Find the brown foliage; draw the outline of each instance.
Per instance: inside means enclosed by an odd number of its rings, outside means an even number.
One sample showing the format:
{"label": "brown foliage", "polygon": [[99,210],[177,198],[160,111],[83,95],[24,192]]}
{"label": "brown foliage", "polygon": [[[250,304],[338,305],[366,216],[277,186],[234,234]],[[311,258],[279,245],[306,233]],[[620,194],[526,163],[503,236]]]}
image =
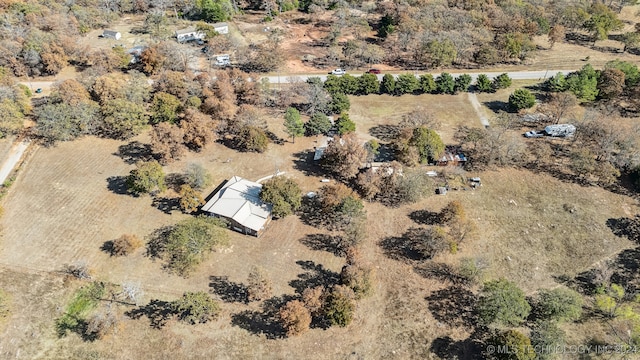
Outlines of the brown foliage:
{"label": "brown foliage", "polygon": [[308,330],[311,323],[311,316],[310,312],[300,300],[293,300],[286,303],[279,311],[279,318],[288,336],[296,336]]}
{"label": "brown foliage", "polygon": [[104,104],[111,100],[119,99],[124,97],[123,89],[127,86],[126,79],[120,74],[114,73],[101,76],[96,79],[92,89],[93,92],[98,99],[101,104]]}
{"label": "brown foliage", "polygon": [[465,213],[464,208],[460,202],[456,200],[450,202],[441,210],[439,215],[441,223],[445,224],[449,224],[455,221],[461,221],[465,219]]}
{"label": "brown foliage", "polygon": [[303,291],[302,296],[302,300],[305,306],[309,311],[312,315],[317,316],[323,308],[326,296],[326,292],[324,286],[318,286],[313,288],[307,288]]}
{"label": "brown foliage", "polygon": [[192,150],[200,150],[216,140],[217,136],[216,132],[217,128],[216,122],[209,116],[197,110],[191,109],[187,109],[179,125],[184,133],[184,144]]}
{"label": "brown foliage", "polygon": [[114,256],[125,256],[130,254],[142,246],[142,241],[136,235],[128,234],[123,234],[122,236],[114,240],[111,247],[111,254]]}
{"label": "brown foliage", "polygon": [[172,71],[164,71],[154,83],[154,88],[156,92],[163,92],[171,94],[178,98],[184,103],[189,96],[191,91],[195,91],[194,87],[199,85],[199,83],[192,81],[184,72]]}
{"label": "brown foliage", "polygon": [[200,206],[206,204],[202,196],[199,192],[194,190],[190,185],[186,184],[181,186],[179,194],[180,196],[180,207],[184,213],[192,213],[198,210]]}
{"label": "brown foliage", "polygon": [[165,164],[173,160],[178,160],[186,151],[186,149],[183,142],[184,136],[183,130],[177,126],[165,122],[154,125],[151,135],[151,148],[154,154],[157,156],[160,163]]}
{"label": "brown foliage", "polygon": [[359,265],[345,265],[342,269],[340,276],[341,282],[343,285],[347,286],[353,290],[356,299],[361,299],[372,294],[374,285],[373,272],[371,267]]}
{"label": "brown foliage", "polygon": [[335,184],[326,185],[322,187],[319,191],[319,199],[322,207],[325,212],[330,212],[343,202],[345,198],[351,196],[355,196],[354,191],[345,185],[341,183],[333,183]]}
{"label": "brown foliage", "polygon": [[552,49],[556,42],[560,42],[564,40],[566,32],[565,26],[558,24],[551,28],[548,35],[548,39],[551,45]]}
{"label": "brown foliage", "polygon": [[113,309],[109,306],[104,312],[99,312],[94,315],[89,319],[85,333],[89,338],[102,339],[111,334],[116,332],[118,328],[119,320],[117,316]]}
{"label": "brown foliage", "polygon": [[605,68],[601,73],[598,82],[599,96],[606,99],[614,99],[621,95],[624,89],[625,83],[625,74],[621,70],[613,68]]}
{"label": "brown foliage", "polygon": [[91,101],[91,97],[89,93],[85,87],[75,79],[69,79],[60,83],[55,86],[53,91],[54,93],[53,97],[58,98],[62,102],[74,106]]}
{"label": "brown foliage", "polygon": [[147,48],[143,50],[140,57],[140,61],[143,66],[143,71],[148,74],[153,74],[162,68],[165,60],[164,56],[160,54],[155,46]]}
{"label": "brown foliage", "polygon": [[266,276],[263,269],[256,266],[253,266],[249,274],[247,282],[248,282],[247,288],[249,301],[259,301],[264,300],[270,297],[272,292],[272,285],[270,280]]}
{"label": "brown foliage", "polygon": [[555,93],[551,93],[549,99],[546,103],[541,106],[541,112],[550,117],[554,123],[558,124],[557,123],[563,118],[567,115],[570,114],[573,109],[578,103],[576,96],[572,92],[566,91],[568,92]]}
{"label": "brown foliage", "polygon": [[342,136],[341,138],[336,136],[328,145],[324,153],[323,160],[324,167],[340,177],[346,179],[350,179],[356,176],[366,160],[367,152],[362,143],[354,132]]}
{"label": "brown foliage", "polygon": [[68,62],[68,58],[64,51],[62,47],[56,44],[50,44],[45,46],[43,50],[40,55],[44,66],[44,70],[47,74],[54,75],[56,74],[66,66]]}

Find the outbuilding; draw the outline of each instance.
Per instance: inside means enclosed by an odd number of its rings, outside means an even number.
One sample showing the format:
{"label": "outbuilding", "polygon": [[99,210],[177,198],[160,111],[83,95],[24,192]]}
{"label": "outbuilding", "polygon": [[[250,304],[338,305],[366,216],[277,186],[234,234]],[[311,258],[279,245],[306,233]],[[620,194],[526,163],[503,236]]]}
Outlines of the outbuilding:
{"label": "outbuilding", "polygon": [[104,30],[101,36],[103,38],[107,38],[111,39],[120,40],[121,36],[121,33],[116,31],[110,30]]}

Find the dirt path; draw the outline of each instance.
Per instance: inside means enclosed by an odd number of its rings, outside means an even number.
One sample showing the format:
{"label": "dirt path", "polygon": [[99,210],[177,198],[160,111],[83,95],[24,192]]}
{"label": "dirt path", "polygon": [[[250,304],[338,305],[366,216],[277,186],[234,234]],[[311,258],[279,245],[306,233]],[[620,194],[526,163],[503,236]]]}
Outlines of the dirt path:
{"label": "dirt path", "polygon": [[475,93],[471,92],[468,93],[468,98],[477,114],[479,118],[482,125],[487,129],[490,125],[488,119],[484,112],[480,103]]}
{"label": "dirt path", "polygon": [[22,157],[22,156],[28,147],[30,143],[29,141],[20,141],[22,142],[16,143],[12,146],[6,159],[0,168],[0,184],[4,183],[5,181]]}

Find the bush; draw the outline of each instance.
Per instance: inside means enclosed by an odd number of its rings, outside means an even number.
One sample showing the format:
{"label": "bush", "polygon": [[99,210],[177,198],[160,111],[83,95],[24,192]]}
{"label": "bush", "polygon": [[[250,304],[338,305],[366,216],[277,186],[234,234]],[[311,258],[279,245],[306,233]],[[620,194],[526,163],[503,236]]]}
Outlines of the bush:
{"label": "bush", "polygon": [[373,271],[371,268],[355,264],[351,265],[345,265],[342,269],[340,276],[341,284],[347,286],[353,291],[356,300],[370,296],[373,292],[374,282],[373,275]]}
{"label": "bush", "polygon": [[185,177],[186,183],[192,187],[193,189],[200,190],[207,187],[211,185],[212,179],[210,172],[205,169],[201,164],[195,163],[190,163],[187,167],[185,173]]}
{"label": "bush", "polygon": [[443,94],[455,94],[455,81],[451,74],[444,72],[438,76],[435,81],[436,82],[437,92]]}
{"label": "bush", "polygon": [[412,94],[420,89],[420,84],[418,79],[414,75],[410,74],[400,74],[397,78],[395,84],[395,94],[399,95],[406,94]]}
{"label": "bush", "polygon": [[360,82],[358,94],[360,95],[377,94],[380,90],[380,83],[376,75],[367,73],[359,77],[359,82]]}
{"label": "bush", "polygon": [[478,91],[483,92],[492,92],[495,90],[491,81],[488,77],[488,76],[484,74],[479,74],[476,80],[476,87]]}
{"label": "bush", "polygon": [[349,287],[343,286],[334,286],[325,303],[324,313],[327,319],[331,325],[337,325],[341,327],[346,327],[352,322],[355,309],[354,293]]}
{"label": "bush", "polygon": [[394,94],[395,92],[396,82],[394,77],[390,74],[385,74],[382,79],[380,86],[380,93],[385,94]]}
{"label": "bush", "polygon": [[199,291],[201,292],[185,292],[181,298],[171,303],[173,311],[177,314],[179,320],[192,324],[205,323],[216,318],[220,311],[219,304],[205,292]]}
{"label": "bush", "polygon": [[338,129],[338,134],[343,135],[352,132],[356,131],[356,124],[349,118],[349,114],[345,112],[343,112],[336,122],[336,125]]}
{"label": "bush", "polygon": [[142,246],[142,240],[135,235],[129,234],[123,234],[122,236],[113,241],[111,252],[112,256],[125,256],[130,254]]}
{"label": "bush", "polygon": [[236,143],[239,149],[243,151],[263,153],[268,148],[269,140],[264,130],[260,128],[252,126],[243,126],[240,130],[236,138]]}
{"label": "bush", "polygon": [[311,116],[310,120],[304,124],[305,130],[305,134],[308,136],[318,135],[325,134],[331,129],[332,125],[331,121],[329,120],[327,116],[321,113],[317,112]]}
{"label": "bush", "polygon": [[467,92],[471,84],[472,80],[471,76],[467,74],[463,74],[455,78],[454,89],[455,92]]}
{"label": "bush", "polygon": [[302,193],[297,183],[292,179],[282,176],[274,176],[263,184],[260,194],[261,200],[265,202],[273,205],[272,212],[273,216],[279,218],[285,217],[291,214],[299,208],[300,208],[302,200]]}
{"label": "bush", "polygon": [[247,291],[248,293],[248,301],[259,301],[267,299],[271,296],[272,290],[272,286],[271,282],[267,277],[262,268],[253,265],[249,274],[248,279]]}
{"label": "bush", "polygon": [[477,309],[481,319],[486,324],[497,324],[507,326],[514,326],[518,325],[529,315],[531,308],[526,300],[523,292],[515,284],[504,279],[486,282],[483,287]]}
{"label": "bush", "polygon": [[493,85],[494,89],[505,89],[512,85],[512,81],[511,79],[506,72],[496,77],[493,81]]}
{"label": "bush", "polygon": [[523,109],[532,108],[535,104],[535,97],[529,90],[523,89],[516,89],[509,97],[508,103],[509,107],[512,111],[517,112]]}
{"label": "bush", "polygon": [[552,290],[540,290],[535,309],[536,315],[542,319],[562,321],[579,319],[582,313],[583,298],[576,292],[567,288],[557,288]]}
{"label": "bush", "polygon": [[186,219],[174,225],[168,233],[165,239],[161,239],[167,265],[168,268],[183,276],[187,276],[204,258],[206,254],[213,250],[217,246],[225,246],[228,242],[228,233],[223,229],[224,224],[221,220],[205,216],[200,216]]}
{"label": "bush", "polygon": [[181,210],[185,213],[193,213],[199,210],[200,206],[204,205],[205,201],[200,193],[187,184],[181,186],[179,193],[180,198],[179,205]]}
{"label": "bush", "polygon": [[427,94],[436,92],[437,88],[436,82],[431,74],[424,74],[419,76],[420,89],[423,93],[427,93]]}
{"label": "bush", "polygon": [[304,303],[298,300],[293,300],[286,303],[280,310],[278,314],[279,319],[288,336],[295,336],[303,333],[308,330],[312,320],[310,312],[305,306]]}
{"label": "bush", "polygon": [[497,351],[487,354],[490,359],[521,360],[533,360],[536,358],[536,354],[531,344],[531,340],[525,335],[515,330],[507,330],[494,335],[488,342],[496,349],[505,348],[509,350],[505,352],[501,351]]}
{"label": "bush", "polygon": [[[565,333],[558,326],[556,322],[550,321],[543,321],[535,324],[532,329],[531,334],[531,342],[534,347],[540,349],[554,349],[558,346],[562,346],[564,343],[564,339]],[[553,359],[555,355],[552,351],[538,351],[537,354],[539,360]]]}
{"label": "bush", "polygon": [[140,162],[136,163],[136,169],[131,170],[129,177],[127,179],[127,183],[129,191],[138,194],[145,193],[162,192],[166,189],[165,182],[165,175],[161,165],[156,160],[148,162]]}
{"label": "bush", "polygon": [[347,95],[341,93],[337,93],[333,95],[332,96],[332,100],[329,106],[332,113],[337,114],[347,111],[350,109],[350,101]]}

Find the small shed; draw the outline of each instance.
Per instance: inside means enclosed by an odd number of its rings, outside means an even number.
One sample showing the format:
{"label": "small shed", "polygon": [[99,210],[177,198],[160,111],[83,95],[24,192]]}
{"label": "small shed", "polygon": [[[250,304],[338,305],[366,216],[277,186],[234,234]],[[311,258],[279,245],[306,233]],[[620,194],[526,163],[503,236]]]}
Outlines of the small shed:
{"label": "small shed", "polygon": [[101,38],[108,38],[118,40],[120,40],[121,36],[121,33],[116,31],[110,30],[104,30],[101,36],[103,37]]}
{"label": "small shed", "polygon": [[467,160],[466,156],[464,154],[447,151],[437,162],[437,165],[442,166],[449,166],[447,165],[456,166],[461,166],[465,164]]}
{"label": "small shed", "polygon": [[447,191],[447,188],[445,187],[440,187],[436,188],[436,194],[442,195],[446,195]]}
{"label": "small shed", "polygon": [[228,34],[229,32],[228,23],[224,22],[221,22],[217,23],[211,24],[216,32],[220,34]]}

